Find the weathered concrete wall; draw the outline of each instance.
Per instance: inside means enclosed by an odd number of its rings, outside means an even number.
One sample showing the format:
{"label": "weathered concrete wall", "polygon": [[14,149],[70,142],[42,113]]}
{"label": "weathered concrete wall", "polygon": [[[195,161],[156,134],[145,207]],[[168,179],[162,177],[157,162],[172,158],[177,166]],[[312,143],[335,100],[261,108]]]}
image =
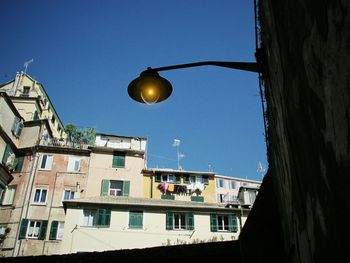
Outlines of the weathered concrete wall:
{"label": "weathered concrete wall", "polygon": [[350,4],[348,0],[331,1],[309,0],[292,0],[278,1],[266,0],[261,2],[262,47],[266,57],[265,65],[267,70],[265,89],[268,107],[269,141],[269,164],[280,212],[285,249],[289,262],[346,262],[350,233],[349,228],[348,195],[350,180],[350,14]]}

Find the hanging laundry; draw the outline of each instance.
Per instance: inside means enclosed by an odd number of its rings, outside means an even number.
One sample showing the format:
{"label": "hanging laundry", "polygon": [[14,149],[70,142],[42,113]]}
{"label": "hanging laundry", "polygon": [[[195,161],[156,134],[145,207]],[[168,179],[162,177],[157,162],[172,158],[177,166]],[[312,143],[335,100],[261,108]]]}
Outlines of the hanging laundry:
{"label": "hanging laundry", "polygon": [[170,192],[174,192],[174,184],[169,184],[167,190]]}

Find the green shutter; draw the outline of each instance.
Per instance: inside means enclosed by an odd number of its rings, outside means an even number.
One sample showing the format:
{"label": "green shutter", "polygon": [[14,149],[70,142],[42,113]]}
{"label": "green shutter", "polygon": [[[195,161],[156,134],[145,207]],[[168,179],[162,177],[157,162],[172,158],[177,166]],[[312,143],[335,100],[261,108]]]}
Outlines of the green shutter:
{"label": "green shutter", "polygon": [[237,217],[236,215],[231,215],[231,219],[230,230],[231,232],[235,232],[235,234],[238,230]]}
{"label": "green shutter", "polygon": [[55,240],[57,239],[58,223],[60,222],[56,221],[52,221],[51,226],[49,237],[49,240]]}
{"label": "green shutter", "polygon": [[217,232],[218,230],[218,220],[217,215],[213,214],[211,214],[210,217],[210,222],[211,232]]}
{"label": "green shutter", "polygon": [[110,181],[108,180],[102,180],[101,185],[101,191],[100,196],[108,196],[109,191],[109,187]]}
{"label": "green shutter", "polygon": [[20,227],[20,231],[18,239],[24,239],[26,238],[26,234],[28,225],[28,219],[22,219]]}
{"label": "green shutter", "polygon": [[186,214],[186,226],[187,230],[194,230],[194,214],[193,212],[189,212],[187,213]]}
{"label": "green shutter", "polygon": [[129,196],[130,188],[130,181],[123,181],[123,185],[122,194],[124,196]]}
{"label": "green shutter", "polygon": [[21,156],[17,157],[17,155],[14,162],[14,167],[13,171],[16,172],[21,172],[24,160],[24,156]]}
{"label": "green shutter", "polygon": [[3,155],[2,162],[5,166],[7,161],[7,160],[10,153],[11,151],[12,153],[12,151],[11,147],[7,144],[5,148],[4,154]]}
{"label": "green shutter", "polygon": [[124,168],[125,166],[125,153],[123,152],[114,152],[113,155],[113,160],[112,167],[115,168]]}
{"label": "green shutter", "polygon": [[97,216],[96,225],[100,227],[108,227],[110,226],[111,210],[107,209],[98,209],[96,215]]}
{"label": "green shutter", "polygon": [[41,220],[41,226],[39,232],[38,238],[39,240],[43,240],[45,239],[46,233],[48,222],[47,220],[43,220],[42,222]]}
{"label": "green shutter", "polygon": [[130,211],[129,214],[129,228],[142,228],[143,226],[143,212],[141,211]]}
{"label": "green shutter", "polygon": [[38,112],[36,111],[35,110],[33,117],[33,119],[34,121],[39,120]]}
{"label": "green shutter", "polygon": [[167,212],[166,215],[166,230],[172,230],[173,228],[173,224],[174,216],[173,212]]}
{"label": "green shutter", "polygon": [[19,122],[17,132],[16,130],[17,133],[15,134],[19,137],[20,136],[24,126],[25,125],[21,122]]}

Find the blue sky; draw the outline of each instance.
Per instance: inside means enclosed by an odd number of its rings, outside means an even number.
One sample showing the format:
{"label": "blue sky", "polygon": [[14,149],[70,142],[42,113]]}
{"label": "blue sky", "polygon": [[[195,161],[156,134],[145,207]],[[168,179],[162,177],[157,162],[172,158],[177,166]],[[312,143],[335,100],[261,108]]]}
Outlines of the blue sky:
{"label": "blue sky", "polygon": [[165,71],[159,73],[173,84],[173,94],[168,100],[151,107],[133,102],[127,95],[127,84],[149,66],[156,67],[210,60],[254,62],[255,42],[253,1],[239,0],[127,0],[83,1],[53,0],[47,1],[1,0],[0,5],[0,83],[5,82],[14,78],[16,72],[23,70],[23,63],[33,58],[34,62],[29,65],[27,73],[43,84],[64,124],[73,123],[80,127],[95,127],[98,132],[109,134],[148,137],[148,167],[177,168],[176,148],[172,146],[174,138],[182,141],[179,150],[186,156],[179,162],[184,170],[208,171],[209,167],[214,171],[223,175],[260,180],[262,175],[256,172],[259,161],[267,168],[265,141],[257,74],[224,68],[209,66]]}

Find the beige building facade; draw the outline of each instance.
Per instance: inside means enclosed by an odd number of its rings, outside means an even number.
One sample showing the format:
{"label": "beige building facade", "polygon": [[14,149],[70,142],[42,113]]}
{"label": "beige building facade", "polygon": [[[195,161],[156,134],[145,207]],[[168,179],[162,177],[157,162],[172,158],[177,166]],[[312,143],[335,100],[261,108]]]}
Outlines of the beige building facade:
{"label": "beige building facade", "polygon": [[8,82],[4,84],[0,85],[0,91],[6,92],[10,98],[20,115],[25,121],[29,121],[42,120],[47,119],[49,123],[54,138],[65,138],[64,127],[53,105],[42,84],[30,76],[22,72],[16,74],[15,79]]}
{"label": "beige building facade", "polygon": [[143,197],[143,177],[141,171],[144,169],[146,160],[145,160],[147,140],[145,138],[137,137],[120,136],[103,134],[98,133],[96,136],[95,146],[91,147],[91,155],[89,173],[89,178],[87,188],[87,196],[106,196],[110,195],[115,196],[122,196]]}
{"label": "beige building facade", "polygon": [[70,253],[140,248],[170,245],[215,241],[234,240],[238,238],[241,227],[238,218],[242,212],[234,208],[228,208],[214,204],[183,201],[163,200],[158,200],[143,198],[117,197],[108,197],[90,198],[65,201],[66,213],[66,222],[63,241],[62,253]]}

